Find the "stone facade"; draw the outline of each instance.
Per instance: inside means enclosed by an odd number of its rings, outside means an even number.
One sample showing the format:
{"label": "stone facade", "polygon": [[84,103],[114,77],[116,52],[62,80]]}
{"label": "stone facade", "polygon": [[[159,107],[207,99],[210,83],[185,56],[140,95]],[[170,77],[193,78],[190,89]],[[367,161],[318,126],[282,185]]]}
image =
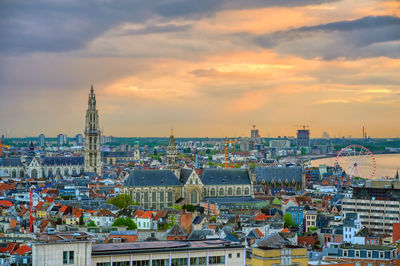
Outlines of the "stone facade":
{"label": "stone facade", "polygon": [[101,134],[99,126],[99,118],[98,111],[96,108],[96,100],[93,88],[93,85],[90,91],[88,103],[88,108],[86,114],[85,137],[84,162],[84,166],[85,172],[93,172],[100,176],[102,172],[101,159]]}

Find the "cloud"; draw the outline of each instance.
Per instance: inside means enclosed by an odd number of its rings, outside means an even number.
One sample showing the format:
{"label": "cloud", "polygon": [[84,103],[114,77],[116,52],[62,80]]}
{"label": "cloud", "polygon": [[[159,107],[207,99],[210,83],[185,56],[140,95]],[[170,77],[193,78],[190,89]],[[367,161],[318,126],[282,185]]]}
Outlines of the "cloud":
{"label": "cloud", "polygon": [[254,38],[255,43],[265,48],[272,48],[281,53],[295,54],[307,58],[321,58],[325,59],[346,58],[358,58],[377,57],[381,56],[393,58],[400,58],[400,18],[391,16],[368,16],[359,19],[347,21],[341,21],[313,26],[303,27],[258,36]]}
{"label": "cloud", "polygon": [[[114,1],[104,0],[91,0],[83,1],[77,0],[63,1],[41,0],[28,2],[20,0],[5,0],[0,3],[0,35],[2,39],[0,46],[0,52],[4,54],[14,54],[34,52],[58,52],[76,50],[86,47],[90,42],[111,28],[126,23],[142,23],[156,19],[166,21],[173,19],[196,19],[206,16],[214,15],[217,11],[247,9],[260,7],[281,6],[295,6],[332,2],[332,0],[320,0],[316,3],[316,0],[271,0],[267,1],[257,0],[248,1],[234,0],[223,0],[219,1],[209,0],[200,1],[196,0],[175,0],[153,1],[127,0]],[[162,32],[174,30],[186,30],[184,26],[173,27],[166,26],[155,28],[149,28],[143,31],[131,32],[135,34],[149,32]]]}

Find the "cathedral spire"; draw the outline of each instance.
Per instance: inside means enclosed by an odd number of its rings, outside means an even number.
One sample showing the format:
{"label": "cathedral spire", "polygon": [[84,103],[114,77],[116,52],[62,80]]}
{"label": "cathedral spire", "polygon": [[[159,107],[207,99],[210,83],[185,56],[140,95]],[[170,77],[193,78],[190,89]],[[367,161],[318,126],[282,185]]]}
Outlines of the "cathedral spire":
{"label": "cathedral spire", "polygon": [[88,108],[86,112],[85,138],[85,146],[84,153],[85,151],[84,162],[85,172],[95,172],[99,176],[101,176],[101,149],[100,145],[101,137],[101,133],[99,123],[99,118],[98,111],[96,108],[96,101],[93,86],[92,84],[91,87],[88,102]]}

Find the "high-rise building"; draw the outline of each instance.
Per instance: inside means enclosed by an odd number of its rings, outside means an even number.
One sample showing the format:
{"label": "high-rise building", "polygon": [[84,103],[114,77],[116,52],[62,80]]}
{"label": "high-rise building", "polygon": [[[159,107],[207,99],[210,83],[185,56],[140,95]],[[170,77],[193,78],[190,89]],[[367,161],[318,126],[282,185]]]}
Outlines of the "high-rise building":
{"label": "high-rise building", "polygon": [[64,144],[68,144],[68,138],[66,134],[63,134],[64,142]]}
{"label": "high-rise building", "polygon": [[44,147],[45,145],[45,136],[44,134],[40,134],[38,138],[38,142],[40,147]]}
{"label": "high-rise building", "polygon": [[98,111],[96,108],[96,100],[94,92],[93,86],[91,86],[88,103],[88,108],[86,114],[85,137],[84,162],[85,172],[94,172],[98,175],[101,176],[102,169],[101,164],[101,132],[99,126],[99,118]]}
{"label": "high-rise building", "polygon": [[310,145],[310,130],[305,128],[307,127],[305,126],[303,126],[303,129],[298,129],[297,132],[297,146],[300,147],[309,147]]}
{"label": "high-rise building", "polygon": [[260,138],[259,131],[254,124],[253,127],[251,130],[251,138]]}
{"label": "high-rise building", "polygon": [[83,138],[82,134],[77,134],[75,137],[75,141],[77,146],[79,146],[83,145]]}
{"label": "high-rise building", "polygon": [[57,145],[60,146],[64,145],[65,143],[65,139],[63,134],[59,134],[57,137]]}

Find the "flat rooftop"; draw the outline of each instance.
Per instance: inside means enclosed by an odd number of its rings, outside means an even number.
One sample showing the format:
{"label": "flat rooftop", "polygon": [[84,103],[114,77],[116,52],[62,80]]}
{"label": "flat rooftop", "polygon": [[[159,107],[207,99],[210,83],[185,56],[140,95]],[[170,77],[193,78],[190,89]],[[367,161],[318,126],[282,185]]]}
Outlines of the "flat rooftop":
{"label": "flat rooftop", "polygon": [[231,248],[244,248],[244,246],[240,244],[235,244],[229,241],[219,240],[205,240],[203,241],[151,241],[135,242],[115,243],[93,244],[92,249],[92,255],[102,255],[110,253],[133,253],[164,252],[168,252],[172,250],[180,251],[189,250],[199,250]]}

